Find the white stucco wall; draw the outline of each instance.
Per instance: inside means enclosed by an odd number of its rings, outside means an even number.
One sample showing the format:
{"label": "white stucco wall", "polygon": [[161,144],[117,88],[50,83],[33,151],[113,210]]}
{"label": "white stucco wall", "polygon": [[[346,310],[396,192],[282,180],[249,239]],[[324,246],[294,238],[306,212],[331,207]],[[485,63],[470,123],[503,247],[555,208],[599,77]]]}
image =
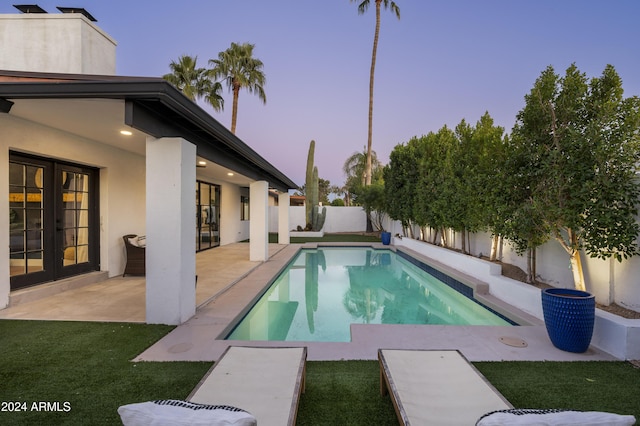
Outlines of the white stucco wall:
{"label": "white stucco wall", "polygon": [[116,75],[116,42],[96,25],[80,14],[0,14],[0,46],[4,46],[0,59],[0,69],[9,70],[41,72]]}
{"label": "white stucco wall", "polygon": [[[327,211],[325,222],[323,229],[325,233],[356,232],[364,232],[366,229],[366,216],[362,207],[346,207],[326,206]],[[294,230],[299,226],[304,228],[306,224],[305,213],[305,206],[291,206],[289,209],[289,229]],[[278,232],[278,207],[269,206],[269,232]]]}
{"label": "white stucco wall", "polygon": [[[640,266],[640,257],[625,260],[621,263],[611,259],[605,260],[591,258],[582,252],[583,269],[587,290],[595,295],[598,302],[604,304],[616,303],[623,306],[640,312]],[[573,277],[569,261],[569,256],[556,240],[550,240],[536,250],[537,266],[537,278],[541,281],[556,287],[569,288],[573,287]],[[468,247],[472,256],[489,255],[491,248],[491,236],[487,233],[471,234]],[[526,257],[518,255],[508,241],[505,241],[502,248],[502,261],[517,266],[523,270],[527,270]],[[455,248],[461,249],[461,240],[458,233],[453,239]]]}
{"label": "white stucco wall", "polygon": [[[124,265],[124,251],[122,236],[130,233],[145,234],[145,157],[82,138],[17,118],[9,114],[0,114],[0,149],[4,160],[2,164],[8,164],[8,154],[10,150],[92,166],[100,169],[100,258],[101,270],[109,272],[109,276],[121,275]],[[0,246],[9,247],[8,235],[0,232]],[[0,200],[0,209],[4,212],[8,211],[8,195]],[[8,191],[8,183],[2,186],[2,191]],[[0,279],[4,279],[9,276],[8,271]],[[3,264],[8,257],[8,253],[2,260]],[[2,170],[7,170],[3,165]]]}

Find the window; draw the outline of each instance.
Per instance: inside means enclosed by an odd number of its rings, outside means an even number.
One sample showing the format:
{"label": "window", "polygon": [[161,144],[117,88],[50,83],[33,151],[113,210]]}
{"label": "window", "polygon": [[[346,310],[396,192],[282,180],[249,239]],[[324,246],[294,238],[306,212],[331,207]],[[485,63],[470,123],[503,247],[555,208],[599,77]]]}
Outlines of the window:
{"label": "window", "polygon": [[241,198],[241,219],[242,221],[246,221],[250,219],[249,210],[249,197],[247,196],[242,195]]}

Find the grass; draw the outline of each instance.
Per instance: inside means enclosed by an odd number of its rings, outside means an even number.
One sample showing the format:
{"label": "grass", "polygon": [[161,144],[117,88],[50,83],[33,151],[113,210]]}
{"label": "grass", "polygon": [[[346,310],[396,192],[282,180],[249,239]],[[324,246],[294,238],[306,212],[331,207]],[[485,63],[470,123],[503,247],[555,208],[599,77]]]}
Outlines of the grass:
{"label": "grass", "polygon": [[635,416],[640,421],[640,399],[636,396],[640,390],[640,370],[627,362],[610,362],[602,361],[580,362],[482,362],[474,364],[497,389],[517,408],[563,408],[587,411],[602,411]]}
{"label": "grass", "polygon": [[[45,424],[68,425],[119,425],[118,405],[156,399],[184,399],[212,364],[204,362],[130,362],[134,357],[170,331],[174,327],[142,324],[29,321],[1,320],[0,325],[0,402],[26,403],[29,410],[33,402],[52,402],[69,403],[70,411],[52,412],[37,411],[13,412],[0,411],[0,424],[22,425]],[[625,362],[483,362],[474,364],[514,406],[521,408],[567,408],[603,411],[634,415],[640,420],[640,400],[636,397],[640,388],[640,370]],[[397,424],[390,398],[379,396],[379,372],[377,361],[342,361],[338,362],[308,362],[306,393],[302,396],[298,417],[298,425],[392,425]]]}
{"label": "grass", "polygon": [[301,399],[297,420],[297,424],[302,426],[339,425],[392,425],[397,424],[396,415],[389,397],[381,397],[379,389],[379,371],[377,361],[348,361],[314,362],[307,362],[306,390]]}
{"label": "grass", "polygon": [[[108,425],[121,424],[117,411],[118,406],[129,403],[168,398],[185,398],[212,364],[200,362],[134,363],[130,360],[170,331],[174,327],[142,324],[27,321],[2,320],[0,326],[0,403],[16,402],[28,410],[23,412],[0,411],[0,424],[23,425],[45,424],[68,425]],[[70,410],[48,412],[31,410],[33,402],[59,402],[63,409],[66,401]]]}

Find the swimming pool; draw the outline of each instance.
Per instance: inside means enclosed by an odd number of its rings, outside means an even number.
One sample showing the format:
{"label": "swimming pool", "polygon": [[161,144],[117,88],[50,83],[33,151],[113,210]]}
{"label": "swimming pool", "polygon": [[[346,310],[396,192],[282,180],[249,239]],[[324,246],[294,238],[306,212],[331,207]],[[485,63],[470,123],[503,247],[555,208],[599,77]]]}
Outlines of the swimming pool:
{"label": "swimming pool", "polygon": [[316,249],[303,249],[294,258],[226,339],[239,340],[350,342],[350,323],[376,324],[497,325],[514,325],[491,311],[472,298],[472,289],[456,280],[403,253],[367,247],[324,247]]}

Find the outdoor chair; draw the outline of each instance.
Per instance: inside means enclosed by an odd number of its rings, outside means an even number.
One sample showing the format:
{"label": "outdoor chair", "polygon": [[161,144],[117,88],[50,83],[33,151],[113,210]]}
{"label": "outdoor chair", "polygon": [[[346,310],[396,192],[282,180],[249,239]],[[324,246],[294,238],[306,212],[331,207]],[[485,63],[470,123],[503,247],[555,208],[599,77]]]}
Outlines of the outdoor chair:
{"label": "outdoor chair", "polygon": [[133,234],[128,234],[123,236],[126,256],[126,262],[123,274],[123,278],[126,275],[139,275],[137,276],[145,275],[145,247],[138,242],[143,238]]}

